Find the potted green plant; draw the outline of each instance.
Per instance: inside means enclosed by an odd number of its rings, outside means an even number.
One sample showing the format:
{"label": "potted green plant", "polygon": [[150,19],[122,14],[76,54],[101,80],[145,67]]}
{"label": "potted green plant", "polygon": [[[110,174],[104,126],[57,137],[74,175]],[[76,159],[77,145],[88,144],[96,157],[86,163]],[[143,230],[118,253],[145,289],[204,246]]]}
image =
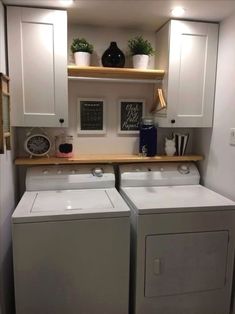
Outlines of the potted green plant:
{"label": "potted green plant", "polygon": [[149,57],[150,56],[154,54],[155,52],[151,44],[148,40],[146,40],[141,36],[136,36],[128,41],[128,47],[132,56],[133,56],[133,67],[136,68],[141,69],[145,69],[148,67]]}
{"label": "potted green plant", "polygon": [[75,38],[72,43],[71,48],[72,53],[74,53],[75,63],[78,66],[89,66],[90,64],[91,55],[93,52],[93,45],[88,42],[85,38]]}

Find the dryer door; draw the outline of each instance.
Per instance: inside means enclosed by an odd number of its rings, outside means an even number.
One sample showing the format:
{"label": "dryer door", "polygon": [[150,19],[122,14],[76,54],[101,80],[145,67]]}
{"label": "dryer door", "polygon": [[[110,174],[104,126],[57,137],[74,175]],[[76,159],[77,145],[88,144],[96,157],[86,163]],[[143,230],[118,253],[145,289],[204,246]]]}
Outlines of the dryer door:
{"label": "dryer door", "polygon": [[217,232],[190,233],[157,235],[151,235],[146,238],[146,253],[145,288],[145,296],[148,297],[172,295],[218,289],[223,288],[226,277],[227,252],[228,248],[228,231],[219,231]]}

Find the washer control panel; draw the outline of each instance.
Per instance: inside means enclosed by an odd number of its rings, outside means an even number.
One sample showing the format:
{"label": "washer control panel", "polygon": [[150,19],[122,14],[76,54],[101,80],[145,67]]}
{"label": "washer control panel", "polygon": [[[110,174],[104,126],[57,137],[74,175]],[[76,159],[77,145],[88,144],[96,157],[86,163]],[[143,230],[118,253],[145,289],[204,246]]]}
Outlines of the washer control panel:
{"label": "washer control panel", "polygon": [[43,166],[35,167],[27,169],[26,180],[26,191],[57,190],[83,189],[94,188],[102,188],[115,187],[115,177],[113,167],[110,165],[103,165],[99,166],[95,165],[62,165],[58,166]]}

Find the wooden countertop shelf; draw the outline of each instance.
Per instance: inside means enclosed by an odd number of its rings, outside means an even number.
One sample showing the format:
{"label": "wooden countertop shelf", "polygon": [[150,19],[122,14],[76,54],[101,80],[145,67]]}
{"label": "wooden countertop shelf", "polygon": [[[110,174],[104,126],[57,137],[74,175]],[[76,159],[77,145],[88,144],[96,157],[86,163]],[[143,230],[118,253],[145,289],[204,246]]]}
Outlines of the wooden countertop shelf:
{"label": "wooden countertop shelf", "polygon": [[14,161],[16,165],[47,165],[78,164],[107,163],[111,164],[116,163],[131,163],[154,162],[169,162],[192,161],[196,161],[203,160],[203,156],[199,155],[172,156],[163,156],[147,157],[143,157],[136,155],[110,155],[82,155],[72,158],[60,158],[54,157],[46,158],[48,157],[34,158],[18,158]]}
{"label": "wooden countertop shelf", "polygon": [[78,67],[74,65],[68,65],[68,73],[69,79],[78,78],[93,78],[107,79],[138,80],[152,80],[153,82],[162,79],[165,73],[164,70],[154,70],[152,69],[142,70],[131,68],[119,68],[99,67],[95,67],[91,66],[87,67]]}

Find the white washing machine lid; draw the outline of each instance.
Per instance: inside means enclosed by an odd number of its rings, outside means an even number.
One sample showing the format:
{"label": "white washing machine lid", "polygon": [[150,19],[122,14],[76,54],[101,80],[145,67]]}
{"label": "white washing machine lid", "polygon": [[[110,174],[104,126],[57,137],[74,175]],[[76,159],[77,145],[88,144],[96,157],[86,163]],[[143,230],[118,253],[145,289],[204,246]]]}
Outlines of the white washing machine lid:
{"label": "white washing machine lid", "polygon": [[170,186],[148,187],[126,187],[121,189],[121,192],[124,198],[133,209],[137,210],[139,214],[162,213],[172,212],[199,211],[222,210],[234,210],[235,206],[234,202],[200,185],[187,185],[183,186]]}
{"label": "white washing machine lid", "polygon": [[92,218],[113,217],[118,217],[129,216],[130,212],[129,208],[123,200],[115,188],[108,189],[95,189],[73,190],[36,191],[26,191],[12,216],[14,224],[15,223],[45,221],[67,220]]}

